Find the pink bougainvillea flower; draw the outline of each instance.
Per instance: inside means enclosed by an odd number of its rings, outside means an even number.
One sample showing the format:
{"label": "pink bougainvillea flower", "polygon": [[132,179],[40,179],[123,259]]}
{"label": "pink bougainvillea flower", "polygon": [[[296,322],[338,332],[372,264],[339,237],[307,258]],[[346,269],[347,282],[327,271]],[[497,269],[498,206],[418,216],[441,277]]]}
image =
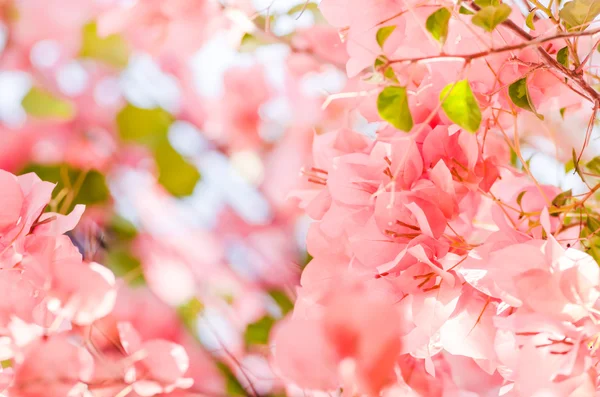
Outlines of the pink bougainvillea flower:
{"label": "pink bougainvillea flower", "polygon": [[162,393],[168,393],[178,388],[189,388],[193,384],[193,380],[184,376],[189,367],[189,359],[183,347],[173,342],[158,339],[142,341],[137,333],[130,323],[125,322],[117,324],[119,332],[121,343],[127,353],[135,369],[129,376],[134,391],[141,396],[152,396]]}

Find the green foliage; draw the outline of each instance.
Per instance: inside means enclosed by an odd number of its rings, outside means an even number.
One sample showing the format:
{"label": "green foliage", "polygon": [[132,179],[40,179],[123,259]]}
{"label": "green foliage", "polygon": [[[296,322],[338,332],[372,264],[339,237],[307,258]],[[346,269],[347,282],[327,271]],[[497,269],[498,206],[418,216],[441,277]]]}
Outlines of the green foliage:
{"label": "green foliage", "polygon": [[475,4],[480,7],[483,8],[489,6],[496,6],[501,4],[500,0],[475,0]]}
{"label": "green foliage", "polygon": [[26,113],[35,118],[45,119],[66,120],[72,119],[75,114],[75,108],[73,104],[66,100],[59,98],[48,92],[36,87],[32,87],[28,93],[26,94],[21,103]]}
{"label": "green foliage", "polygon": [[577,154],[574,148],[572,150],[572,160],[573,168],[582,180],[584,180],[584,178],[581,170],[580,165],[577,158]]}
{"label": "green foliage", "polygon": [[135,226],[126,219],[114,213],[108,225],[107,229],[120,241],[131,241],[137,236],[138,232]]}
{"label": "green foliage", "polygon": [[226,390],[225,389],[227,395],[232,397],[239,396],[247,397],[248,394],[237,378],[226,364],[221,362],[217,362],[216,365],[219,370],[223,376],[225,380]]}
{"label": "green foliage", "polygon": [[585,30],[591,21],[595,19],[600,13],[600,1],[596,0],[574,0],[564,4],[562,8],[559,12],[560,19],[569,30]]}
{"label": "green foliage", "polygon": [[171,194],[178,197],[191,194],[196,184],[200,178],[200,174],[196,167],[185,160],[171,145],[168,139],[168,130],[174,119],[170,114],[161,108],[147,109],[138,108],[128,103],[117,116],[117,124],[121,138],[125,141],[138,143],[147,146],[153,153],[159,171],[158,182]]}
{"label": "green foliage", "polygon": [[405,87],[395,86],[389,86],[384,88],[377,98],[377,107],[380,117],[391,124],[398,129],[408,132],[413,128],[413,119],[409,108],[407,95]]}
{"label": "green foliage", "polygon": [[384,44],[387,39],[393,32],[396,28],[396,26],[388,26],[378,29],[378,30],[376,34],[376,38],[377,42],[382,49],[384,45]]}
{"label": "green foliage", "polygon": [[116,276],[123,278],[128,281],[129,285],[134,287],[145,285],[146,283],[140,261],[139,259],[135,257],[127,247],[121,247],[113,249],[110,248],[104,259],[104,264],[113,271]]}
{"label": "green foliage", "polygon": [[522,200],[524,196],[527,192],[526,190],[522,191],[521,191],[517,197],[516,201],[519,206],[521,208]]}
{"label": "green foliage", "polygon": [[565,164],[565,173],[567,173],[573,170],[574,170],[575,167],[572,159]]}
{"label": "green foliage", "polygon": [[255,322],[248,325],[245,332],[244,337],[245,342],[247,346],[256,345],[264,345],[268,343],[270,331],[275,322],[275,319],[268,315],[263,317]]}
{"label": "green foliage", "polygon": [[21,171],[22,174],[31,172],[35,173],[43,180],[58,184],[53,192],[55,196],[60,192],[67,187],[72,191],[76,184],[83,178],[83,181],[73,197],[69,206],[65,209],[68,213],[73,209],[76,204],[92,205],[104,203],[109,199],[110,195],[105,179],[104,175],[95,170],[86,171],[78,169],[66,164],[48,165],[30,164]]}
{"label": "green foliage", "polygon": [[509,86],[508,90],[509,96],[514,104],[519,107],[523,109],[531,112],[535,114],[543,121],[543,116],[538,114],[530,97],[528,89],[526,76],[516,81]]}
{"label": "green foliage", "polygon": [[155,146],[166,138],[170,126],[173,122],[174,118],[162,108],[146,109],[136,107],[128,103],[117,115],[117,123],[120,136],[124,141],[139,143],[151,147]]}
{"label": "green foliage", "polygon": [[479,128],[482,117],[480,108],[467,80],[462,80],[455,83],[448,84],[440,93],[440,100],[442,103],[442,107],[449,119],[461,127],[470,132],[475,133]]}
{"label": "green foliage", "polygon": [[440,8],[429,16],[426,21],[426,28],[436,40],[444,43],[448,34],[448,28],[449,22],[451,15],[450,11],[446,8]]}
{"label": "green foliage", "polygon": [[534,19],[536,12],[537,8],[534,8],[528,15],[526,19],[526,26],[530,28],[531,30],[535,30]]}
{"label": "green foliage", "polygon": [[460,6],[459,11],[460,14],[465,15],[473,15],[474,13],[465,7],[464,6]]}
{"label": "green foliage", "polygon": [[180,318],[185,326],[191,334],[196,335],[197,328],[196,326],[198,318],[204,309],[204,305],[195,297],[188,301],[177,308],[177,312]]}
{"label": "green foliage", "polygon": [[127,44],[121,36],[114,34],[103,37],[99,37],[97,31],[97,26],[95,22],[87,23],[83,28],[82,37],[82,44],[79,55],[82,58],[89,58],[95,60],[100,61],[118,68],[123,68],[128,64],[129,50]]}
{"label": "green foliage", "polygon": [[553,207],[560,207],[565,205],[572,196],[572,191],[570,188],[569,190],[562,192],[555,197],[552,202]]}
{"label": "green foliage", "polygon": [[557,56],[556,57],[558,62],[567,68],[569,68],[569,63],[570,65],[569,58],[569,52],[568,47],[565,46],[557,52]]}
{"label": "green foliage", "polygon": [[283,315],[287,314],[293,310],[294,305],[287,295],[283,292],[274,288],[273,290],[268,291],[268,293],[271,297],[278,305]]}
{"label": "green foliage", "polygon": [[597,214],[588,209],[587,212],[587,219],[583,224],[580,232],[581,244],[586,252],[595,259],[596,262],[600,264],[600,220]]}
{"label": "green foliage", "polygon": [[472,19],[472,23],[476,25],[489,32],[493,31],[498,25],[507,20],[510,15],[512,11],[511,7],[505,4],[495,5],[485,6],[474,15]]}
{"label": "green foliage", "polygon": [[593,172],[595,174],[600,175],[600,156],[597,156],[585,164],[586,168]]}
{"label": "green foliage", "polygon": [[178,197],[191,195],[195,186],[200,178],[200,174],[196,167],[185,160],[170,144],[166,138],[161,144],[157,145],[154,149],[155,160],[159,171],[158,181],[168,192]]}

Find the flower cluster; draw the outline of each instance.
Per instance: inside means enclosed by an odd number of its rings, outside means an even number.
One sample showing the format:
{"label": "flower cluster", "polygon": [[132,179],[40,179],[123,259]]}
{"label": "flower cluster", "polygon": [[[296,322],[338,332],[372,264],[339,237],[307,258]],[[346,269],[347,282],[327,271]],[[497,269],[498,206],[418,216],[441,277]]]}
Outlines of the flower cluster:
{"label": "flower cluster", "polygon": [[[0,270],[0,282],[5,293],[1,307],[0,323],[1,341],[1,360],[11,364],[2,371],[2,387],[11,396],[83,396],[91,390],[111,388],[116,396],[132,390],[140,396],[149,396],[191,386],[191,379],[183,377],[189,366],[188,356],[181,345],[163,339],[142,339],[127,317],[122,317],[108,326],[98,322],[111,314],[116,303],[119,287],[112,272],[100,264],[83,260],[82,255],[65,233],[74,229],[85,208],[79,205],[67,216],[44,211],[51,198],[54,184],[42,181],[34,174],[25,174],[17,177],[5,171],[0,171],[1,207],[0,243],[1,247]],[[111,350],[112,354],[99,354],[99,349]]]}
{"label": "flower cluster", "polygon": [[[404,1],[363,2],[324,0],[319,7],[331,24],[339,28],[348,50],[347,74],[364,79],[360,84],[378,84],[360,108],[370,122],[383,121],[374,137],[344,128],[315,136],[312,165],[303,169],[304,188],[292,194],[313,220],[306,239],[309,253],[314,257],[303,272],[294,312],[273,331],[274,364],[279,374],[290,382],[288,390],[340,392],[344,395],[425,396],[469,395],[486,396],[594,396],[599,385],[597,377],[600,294],[600,268],[581,235],[583,222],[595,224],[598,214],[588,205],[599,185],[591,186],[579,199],[536,181],[520,154],[518,125],[530,112],[542,120],[562,108],[585,109],[598,104],[598,93],[568,68],[569,56],[588,60],[590,56],[571,54],[556,61],[554,57],[574,33],[553,34],[547,20],[529,21],[536,37],[521,28],[526,22],[518,10],[501,3],[467,2],[461,5]],[[579,37],[581,54],[588,50],[585,37]],[[520,170],[511,157],[521,157]]]}

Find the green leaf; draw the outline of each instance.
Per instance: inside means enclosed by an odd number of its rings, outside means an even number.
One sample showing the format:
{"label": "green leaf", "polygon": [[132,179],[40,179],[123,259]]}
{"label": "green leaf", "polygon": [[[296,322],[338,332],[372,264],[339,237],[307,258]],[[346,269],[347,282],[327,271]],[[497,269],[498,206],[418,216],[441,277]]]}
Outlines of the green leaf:
{"label": "green leaf", "polygon": [[498,25],[507,20],[512,11],[511,7],[505,4],[487,6],[478,11],[472,18],[472,23],[480,27],[489,32],[493,31]]}
{"label": "green leaf", "polygon": [[442,107],[448,118],[456,124],[470,132],[475,133],[480,126],[482,117],[480,108],[467,80],[462,80],[455,83],[448,84],[440,93],[440,100],[442,103]]}
{"label": "green leaf", "polygon": [[564,115],[566,110],[566,108],[564,107],[559,110],[559,111],[562,118],[564,119]]}
{"label": "green leaf", "polygon": [[520,192],[518,196],[517,195],[516,203],[521,207],[522,200],[524,196],[527,192],[526,190],[521,192]]}
{"label": "green leaf", "polygon": [[501,4],[500,0],[475,0],[475,4],[481,8],[483,8],[489,6],[497,6]]}
{"label": "green leaf", "polygon": [[388,62],[388,60],[386,56],[384,55],[379,55],[375,60],[374,65],[374,69],[378,69],[379,68]]}
{"label": "green leaf", "polygon": [[222,362],[216,362],[217,367],[225,379],[226,393],[227,396],[238,397],[247,397],[248,394],[237,378],[226,364]]}
{"label": "green leaf", "polygon": [[586,164],[586,168],[587,168],[594,173],[598,175],[600,175],[600,156],[597,156],[587,163]]}
{"label": "green leaf", "polygon": [[509,96],[514,104],[519,107],[535,114],[542,120],[544,119],[543,116],[538,114],[534,106],[529,94],[526,78],[521,78],[510,85],[508,89]]}
{"label": "green leaf", "polygon": [[168,130],[174,119],[170,114],[161,108],[147,109],[139,108],[129,104],[121,110],[117,116],[117,124],[120,137],[125,141],[138,143],[146,145],[152,148],[163,142],[167,136]]}
{"label": "green leaf", "polygon": [[396,26],[387,26],[379,29],[376,34],[376,38],[377,42],[382,49],[384,45],[384,44],[387,39],[393,32],[396,28]]}
{"label": "green leaf", "polygon": [[59,98],[48,92],[36,87],[32,87],[30,91],[26,94],[21,103],[26,113],[35,118],[45,119],[68,120],[72,119],[75,114],[75,106],[69,101]]}
{"label": "green leaf", "polygon": [[569,51],[567,46],[565,46],[557,52],[557,56],[556,57],[558,62],[567,68],[569,68],[569,63],[570,65],[569,58]]}
{"label": "green leaf", "polygon": [[241,40],[240,44],[237,50],[242,53],[251,53],[255,51],[263,45],[268,44],[268,42],[260,39],[256,36],[249,33],[245,33]]}
{"label": "green leaf", "polygon": [[288,10],[288,15],[293,15],[300,12],[304,11],[319,12],[318,4],[312,2],[304,1],[300,4],[298,4]]}
{"label": "green leaf", "polygon": [[459,9],[459,14],[468,15],[474,15],[474,12],[473,12],[465,7],[463,6],[462,5]]}
{"label": "green leaf", "polygon": [[394,86],[389,86],[384,88],[377,98],[377,107],[380,117],[391,124],[398,129],[408,132],[413,128],[413,121],[408,102],[406,87]]}
{"label": "green leaf", "polygon": [[444,42],[448,34],[448,26],[451,15],[450,11],[446,8],[440,8],[429,16],[426,21],[426,28],[437,41]]}
{"label": "green leaf", "polygon": [[559,16],[561,20],[569,30],[585,30],[591,21],[595,19],[600,13],[600,1],[596,0],[574,0],[565,4],[559,12]]}
{"label": "green leaf", "polygon": [[574,168],[576,172],[583,181],[584,179],[583,174],[582,174],[579,163],[577,158],[577,154],[574,148],[572,150],[572,161],[574,165]]}
{"label": "green leaf", "polygon": [[565,165],[565,173],[567,173],[573,170],[574,170],[575,167],[572,159],[570,159]]}
{"label": "green leaf", "polygon": [[167,139],[164,139],[162,143],[158,145],[154,149],[154,155],[159,174],[158,181],[168,192],[177,197],[186,196],[191,195],[200,178],[200,174],[197,168],[193,165],[189,163],[172,147]]}
{"label": "green leaf", "polygon": [[600,230],[600,221],[598,218],[591,216],[588,215],[586,223],[587,223],[587,226],[591,233],[593,233],[599,230]]}
{"label": "green leaf", "polygon": [[129,49],[124,39],[120,36],[116,34],[112,34],[105,37],[98,36],[97,30],[97,26],[95,22],[87,23],[83,28],[82,37],[82,44],[79,55],[82,58],[88,58],[103,62],[110,65],[121,69],[127,65],[129,56]]}
{"label": "green leaf", "polygon": [[270,330],[276,321],[270,316],[265,316],[257,321],[248,325],[245,332],[244,337],[245,342],[247,346],[261,344],[263,345],[268,343]]}
{"label": "green leaf", "polygon": [[139,143],[145,145],[152,150],[159,173],[158,182],[165,187],[168,192],[175,196],[186,196],[191,194],[200,177],[200,173],[195,166],[187,162],[170,144],[168,138],[168,130],[173,121],[173,117],[167,112],[161,108],[147,109],[138,108],[128,103],[117,116],[117,123],[120,135],[123,140]]}
{"label": "green leaf", "polygon": [[188,301],[177,308],[177,312],[182,322],[190,333],[196,336],[197,326],[197,321],[200,315],[204,309],[204,306],[195,296]]}
{"label": "green leaf", "polygon": [[113,234],[114,234],[119,241],[131,241],[137,236],[138,232],[135,226],[126,219],[121,216],[117,214],[114,214],[111,219],[108,225],[108,230]]}
{"label": "green leaf", "polygon": [[129,280],[129,286],[141,286],[146,284],[143,271],[141,265],[140,260],[133,255],[129,250],[123,247],[109,250],[104,260],[104,264],[113,271],[115,275],[122,278],[124,277]]}
{"label": "green leaf", "polygon": [[519,160],[517,155],[515,151],[511,148],[510,147],[510,152],[511,156],[510,159],[510,163],[513,167],[518,168],[519,164]]}
{"label": "green leaf", "polygon": [[398,84],[399,82],[395,73],[392,67],[390,66],[385,70],[384,75],[385,79],[386,79],[394,83]]}
{"label": "green leaf", "polygon": [[[88,170],[85,175],[81,185],[67,210],[68,213],[73,209],[76,204],[92,205],[104,203],[109,199],[110,195],[105,179],[104,175],[95,170]],[[36,173],[41,179],[57,184],[54,190],[54,195],[57,194],[67,186],[74,186],[79,179],[83,170],[72,167],[66,164],[44,165],[34,164],[30,164],[21,171],[22,174],[32,172]]]}
{"label": "green leaf", "polygon": [[555,197],[552,201],[552,205],[555,207],[560,207],[565,205],[570,198],[572,198],[572,191],[570,188],[569,190],[562,192]]}
{"label": "green leaf", "polygon": [[283,292],[279,290],[274,289],[269,291],[268,293],[275,302],[276,302],[284,316],[293,310],[294,305],[287,295]]}
{"label": "green leaf", "polygon": [[533,8],[535,9],[531,10],[526,19],[526,26],[530,28],[531,30],[535,30],[534,19],[537,8]]}

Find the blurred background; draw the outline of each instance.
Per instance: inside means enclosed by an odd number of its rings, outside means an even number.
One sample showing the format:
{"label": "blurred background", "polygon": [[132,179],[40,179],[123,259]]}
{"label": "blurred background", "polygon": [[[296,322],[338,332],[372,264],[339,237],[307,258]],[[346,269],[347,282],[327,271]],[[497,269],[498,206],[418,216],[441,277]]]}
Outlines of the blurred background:
{"label": "blurred background", "polygon": [[[268,332],[276,321],[290,311],[302,268],[309,259],[304,244],[307,222],[289,195],[302,180],[300,169],[309,164],[314,131],[329,129],[343,118],[346,124],[355,122],[338,101],[324,108],[325,99],[345,89],[345,50],[335,29],[325,26],[315,4],[292,0],[219,2],[209,0],[137,1],[97,0],[0,0],[0,168],[19,174],[31,172],[57,184],[49,210],[67,214],[79,203],[87,206],[83,219],[70,236],[87,258],[107,266],[122,279],[115,316],[132,321],[145,338],[160,337],[184,344],[191,359],[191,373],[201,391],[219,395],[247,395],[251,389],[262,395],[281,391],[266,360]],[[316,41],[315,37],[328,37],[331,42]]]}
{"label": "blurred background", "polygon": [[[184,344],[191,359],[191,375],[203,393],[217,395],[277,394],[283,392],[268,364],[268,335],[275,322],[290,311],[302,269],[310,259],[304,244],[308,222],[293,198],[297,188],[314,177],[310,170],[313,136],[345,126],[373,138],[379,123],[370,123],[374,110],[364,106],[361,99],[368,95],[346,78],[347,51],[338,31],[325,23],[315,2],[292,0],[0,0],[0,168],[19,174],[31,172],[57,184],[49,211],[68,213],[79,203],[87,206],[83,220],[70,236],[87,258],[109,267],[120,278],[119,298],[114,316],[131,320],[145,337],[163,337]],[[566,170],[546,137],[533,134],[523,150],[538,181],[581,191],[586,189],[577,175]],[[575,114],[569,119],[549,121],[544,128],[560,128],[586,119]],[[588,151],[598,153],[596,134]]]}

